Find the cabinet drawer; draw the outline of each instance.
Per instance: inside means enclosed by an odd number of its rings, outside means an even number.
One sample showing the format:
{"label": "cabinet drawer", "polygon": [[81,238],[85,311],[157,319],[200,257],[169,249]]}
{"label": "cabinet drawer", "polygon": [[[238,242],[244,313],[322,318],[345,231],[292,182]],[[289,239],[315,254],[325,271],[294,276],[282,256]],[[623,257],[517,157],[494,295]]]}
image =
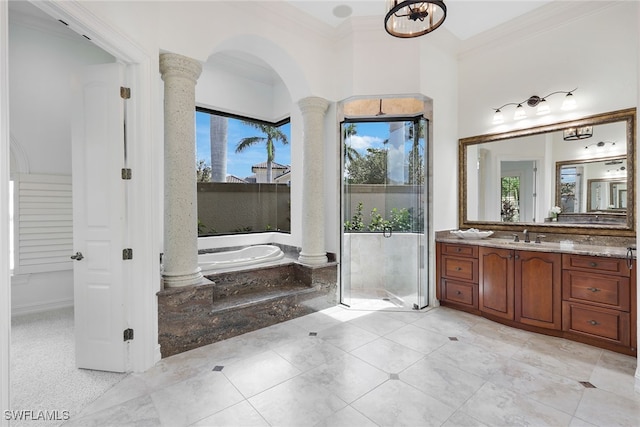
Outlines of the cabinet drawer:
{"label": "cabinet drawer", "polygon": [[478,279],[478,258],[463,258],[448,256],[442,256],[441,277],[446,278],[464,280],[477,283]]}
{"label": "cabinet drawer", "polygon": [[630,295],[629,278],[620,276],[599,274],[595,274],[581,271],[565,270],[563,273],[563,299],[578,302],[585,302],[598,304],[611,308],[626,311],[630,311]]}
{"label": "cabinet drawer", "polygon": [[626,346],[630,345],[630,318],[629,313],[603,308],[567,302],[563,302],[563,330],[595,338],[604,339]]}
{"label": "cabinet drawer", "polygon": [[568,269],[588,271],[596,273],[602,273],[619,275],[628,277],[630,273],[626,260],[618,258],[598,257],[578,255],[568,254],[563,254],[563,269]]}
{"label": "cabinet drawer", "polygon": [[460,257],[478,257],[478,246],[474,245],[454,244],[446,243],[442,243],[442,255],[454,255]]}
{"label": "cabinet drawer", "polygon": [[476,309],[478,308],[478,288],[477,284],[452,281],[448,280],[442,280],[442,299],[448,302],[460,304]]}

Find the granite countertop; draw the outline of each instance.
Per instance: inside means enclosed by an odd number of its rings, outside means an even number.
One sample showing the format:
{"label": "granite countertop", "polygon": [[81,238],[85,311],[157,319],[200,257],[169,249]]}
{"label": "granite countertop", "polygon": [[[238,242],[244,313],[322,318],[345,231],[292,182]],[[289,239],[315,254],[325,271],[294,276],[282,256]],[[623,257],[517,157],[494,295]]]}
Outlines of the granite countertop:
{"label": "granite countertop", "polygon": [[[464,244],[507,249],[535,251],[563,253],[618,258],[627,258],[628,246],[636,247],[634,243],[627,246],[620,246],[596,244],[590,244],[578,243],[572,240],[568,235],[565,240],[555,241],[543,241],[540,243],[534,243],[535,234],[532,234],[532,241],[528,243],[523,241],[514,242],[512,237],[490,237],[483,239],[462,239],[452,235],[447,235],[439,232],[436,236],[436,242],[459,244]],[[636,256],[635,249],[632,253],[635,260]]]}

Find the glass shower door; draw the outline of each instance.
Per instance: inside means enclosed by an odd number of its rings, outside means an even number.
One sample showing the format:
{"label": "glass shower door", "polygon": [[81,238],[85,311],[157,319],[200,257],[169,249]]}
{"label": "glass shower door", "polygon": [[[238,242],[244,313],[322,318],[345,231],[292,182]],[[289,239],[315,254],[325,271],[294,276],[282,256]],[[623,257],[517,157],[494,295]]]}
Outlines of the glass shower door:
{"label": "glass shower door", "polygon": [[425,150],[426,120],[418,118],[365,122],[346,122],[342,124],[344,155],[342,207],[344,224],[342,244],[341,271],[341,302],[353,308],[372,309],[398,309],[403,310],[418,309],[427,305],[426,276],[424,269],[426,252],[424,228]]}

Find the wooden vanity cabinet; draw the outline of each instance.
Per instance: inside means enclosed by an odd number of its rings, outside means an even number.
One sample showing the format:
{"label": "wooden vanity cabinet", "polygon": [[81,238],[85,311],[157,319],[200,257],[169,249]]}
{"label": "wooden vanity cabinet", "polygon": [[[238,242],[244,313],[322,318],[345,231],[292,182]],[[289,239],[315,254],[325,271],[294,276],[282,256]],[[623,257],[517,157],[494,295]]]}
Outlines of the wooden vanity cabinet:
{"label": "wooden vanity cabinet", "polygon": [[635,286],[631,286],[632,273],[625,259],[563,254],[563,330],[580,338],[587,339],[603,340],[612,344],[635,348],[635,321],[632,308],[635,304]]}
{"label": "wooden vanity cabinet", "polygon": [[555,330],[561,330],[562,305],[561,254],[532,251],[527,251],[482,247],[480,251],[479,310],[491,315],[523,324]]}
{"label": "wooden vanity cabinet", "polygon": [[437,287],[436,295],[443,305],[471,312],[511,326],[583,342],[634,356],[637,352],[636,319],[637,313],[635,260],[631,269],[626,259],[620,258],[525,250],[460,243],[436,242]]}
{"label": "wooden vanity cabinet", "polygon": [[514,320],[514,250],[486,247],[481,247],[479,251],[480,270],[479,291],[479,307],[480,311],[503,319]]}
{"label": "wooden vanity cabinet", "polygon": [[466,311],[477,312],[478,308],[478,246],[473,245],[442,243],[438,243],[436,252],[438,269],[438,276],[436,293],[439,300],[443,301],[447,304]]}
{"label": "wooden vanity cabinet", "polygon": [[515,320],[520,323],[550,329],[561,330],[562,324],[562,254],[555,253],[524,251],[516,251],[515,260]]}

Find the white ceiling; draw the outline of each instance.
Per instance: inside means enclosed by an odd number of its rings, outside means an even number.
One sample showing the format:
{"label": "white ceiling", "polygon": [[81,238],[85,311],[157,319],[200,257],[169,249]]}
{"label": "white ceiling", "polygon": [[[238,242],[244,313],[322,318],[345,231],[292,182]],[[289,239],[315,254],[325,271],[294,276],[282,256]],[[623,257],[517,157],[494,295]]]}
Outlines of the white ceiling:
{"label": "white ceiling", "polygon": [[[473,0],[446,0],[445,4],[447,8],[447,16],[442,28],[446,28],[460,40],[465,40],[553,1],[553,0],[516,1],[512,0],[493,1]],[[325,0],[290,0],[288,3],[327,24],[336,27],[349,17],[341,18],[334,15],[334,9],[338,7],[338,11],[351,9],[350,17],[373,17],[378,16],[382,22],[386,13],[386,0],[345,0],[341,1]]]}

